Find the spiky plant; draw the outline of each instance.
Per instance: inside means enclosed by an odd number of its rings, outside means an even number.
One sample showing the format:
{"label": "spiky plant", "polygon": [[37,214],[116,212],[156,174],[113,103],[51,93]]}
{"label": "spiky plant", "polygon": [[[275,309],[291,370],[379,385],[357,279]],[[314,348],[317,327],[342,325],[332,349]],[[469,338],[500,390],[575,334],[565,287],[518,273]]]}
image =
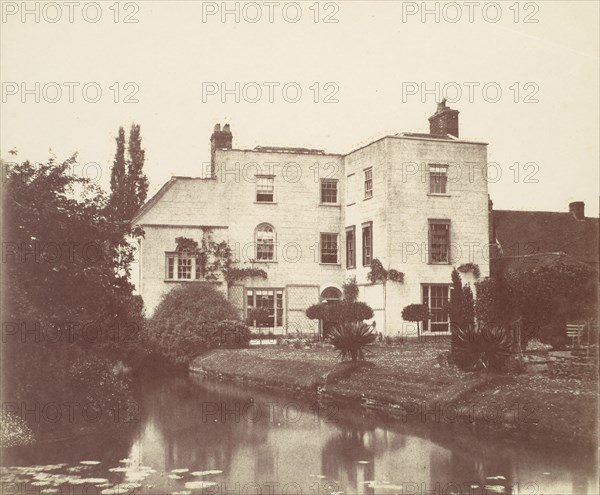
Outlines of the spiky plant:
{"label": "spiky plant", "polygon": [[454,326],[452,338],[453,359],[460,368],[470,371],[481,370],[502,371],[511,352],[512,344],[512,334],[508,329],[499,326],[469,325],[463,328],[459,326]]}
{"label": "spiky plant", "polygon": [[330,341],[334,348],[339,351],[339,355],[342,361],[357,361],[365,359],[365,353],[369,351],[368,346],[374,343],[376,339],[376,334],[372,331],[372,327],[362,322],[344,322],[333,328],[330,333]]}

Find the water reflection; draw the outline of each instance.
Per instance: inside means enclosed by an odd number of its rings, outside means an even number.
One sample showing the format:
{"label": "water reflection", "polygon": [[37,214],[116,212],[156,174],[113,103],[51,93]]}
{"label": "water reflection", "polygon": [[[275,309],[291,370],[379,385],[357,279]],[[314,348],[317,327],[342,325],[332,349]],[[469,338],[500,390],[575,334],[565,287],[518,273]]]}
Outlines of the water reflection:
{"label": "water reflection", "polygon": [[[454,435],[428,437],[421,427],[418,437],[412,430],[399,431],[396,426],[356,412],[343,411],[335,415],[335,409],[254,391],[240,387],[192,377],[142,381],[140,393],[140,421],[133,427],[122,429],[112,436],[103,435],[90,441],[60,445],[55,444],[7,451],[3,459],[3,485],[17,482],[38,489],[38,493],[67,493],[116,495],[132,490],[136,493],[211,493],[215,494],[292,493],[326,494],[336,492],[368,494],[421,493],[449,494],[456,493],[529,493],[596,493],[595,461],[584,462],[581,454],[533,451],[521,446],[508,448],[481,441],[472,443]],[[86,458],[100,463],[81,464]]]}

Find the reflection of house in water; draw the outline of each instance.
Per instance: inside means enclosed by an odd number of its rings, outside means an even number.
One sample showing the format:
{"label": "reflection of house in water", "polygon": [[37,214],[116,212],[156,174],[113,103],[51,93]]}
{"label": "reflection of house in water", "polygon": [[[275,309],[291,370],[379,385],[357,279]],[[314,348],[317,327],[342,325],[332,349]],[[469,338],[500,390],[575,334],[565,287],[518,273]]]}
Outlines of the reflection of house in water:
{"label": "reflection of house in water", "polygon": [[[220,493],[245,487],[252,494],[251,484],[259,484],[262,493],[269,493],[268,486],[274,487],[271,493],[279,493],[286,484],[298,484],[304,493],[326,493],[339,490],[348,493],[370,494],[411,493],[418,486],[418,493],[451,493],[454,486],[456,493],[470,493],[471,485],[503,487],[502,493],[595,493],[594,465],[564,454],[534,452],[520,448],[504,448],[493,442],[458,440],[456,436],[433,440],[374,426],[375,422],[367,421],[364,416],[347,411],[336,423],[328,423],[305,407],[299,416],[293,413],[285,420],[280,414],[282,408],[295,402],[219,383],[201,382],[195,388],[186,380],[177,383],[171,379],[167,385],[158,385],[145,392],[139,433],[126,454],[138,466],[151,466],[159,472],[149,482],[164,493],[171,490],[176,483],[166,477],[172,469],[185,468],[191,470],[222,470],[223,474],[213,479],[226,484],[220,487]],[[231,415],[217,420],[202,415],[208,404],[217,405],[220,411],[234,411],[236,406],[243,408],[251,403],[264,405],[270,403],[280,412],[272,419],[266,413],[257,421],[249,421],[248,417]]]}

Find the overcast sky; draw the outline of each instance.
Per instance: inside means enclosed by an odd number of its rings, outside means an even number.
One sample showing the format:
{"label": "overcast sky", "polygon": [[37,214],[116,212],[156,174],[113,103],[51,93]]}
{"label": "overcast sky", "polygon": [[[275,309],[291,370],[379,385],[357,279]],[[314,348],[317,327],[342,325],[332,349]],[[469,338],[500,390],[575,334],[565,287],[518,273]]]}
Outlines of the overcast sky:
{"label": "overcast sky", "polygon": [[[22,16],[22,2],[2,2],[1,47],[2,110],[0,154],[4,160],[14,161],[8,150],[18,149],[18,160],[45,161],[51,151],[61,160],[78,151],[80,163],[97,162],[103,175],[99,182],[106,187],[115,148],[114,140],[118,127],[140,123],[152,194],[173,175],[201,176],[203,163],[209,159],[209,138],[215,122],[230,123],[236,148],[249,148],[257,145],[302,146],[343,154],[383,135],[406,131],[425,131],[443,89],[460,113],[460,136],[489,142],[488,157],[503,174],[489,188],[496,208],[565,211],[570,201],[584,200],[587,214],[598,216],[599,56],[598,2],[505,2],[468,7],[468,2],[427,3],[431,13],[422,18],[422,2],[360,1],[326,2],[284,2],[226,3],[232,13],[222,19],[222,2],[144,1],[117,4],[110,2],[81,2],[72,9],[62,1],[51,5],[25,2],[32,13]],[[221,82],[235,93],[235,82],[240,82],[239,103],[232,92],[222,102]],[[203,94],[203,88],[219,88],[217,95]],[[96,176],[96,166],[87,166],[88,176]],[[266,83],[272,83],[272,103]],[[260,99],[255,90],[258,85],[263,90]],[[32,93],[23,94],[23,82]]]}

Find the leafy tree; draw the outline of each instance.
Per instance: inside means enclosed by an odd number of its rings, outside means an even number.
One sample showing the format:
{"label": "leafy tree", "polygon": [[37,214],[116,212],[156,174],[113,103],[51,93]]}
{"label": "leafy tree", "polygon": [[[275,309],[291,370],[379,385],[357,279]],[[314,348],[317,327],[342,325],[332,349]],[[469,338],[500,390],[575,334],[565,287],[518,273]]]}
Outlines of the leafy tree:
{"label": "leafy tree", "polygon": [[422,304],[412,304],[403,308],[402,313],[402,318],[406,321],[417,322],[418,337],[420,337],[420,322],[424,321],[430,318],[431,316],[429,309],[426,305]]}
{"label": "leafy tree", "polygon": [[[127,234],[142,234],[121,223],[115,222],[106,216],[108,199],[103,192],[86,179],[73,177],[69,172],[77,160],[74,156],[60,164],[52,158],[45,164],[20,163],[10,168],[2,185],[4,203],[3,242],[3,318],[7,337],[3,344],[3,381],[5,397],[11,400],[32,402],[90,401],[91,397],[100,404],[110,407],[106,401],[123,399],[126,387],[114,388],[109,379],[102,380],[103,385],[94,382],[96,375],[108,376],[117,360],[130,362],[138,357],[143,335],[143,306],[140,298],[133,295],[133,288],[128,277],[134,252],[125,239]],[[87,383],[87,395],[76,395],[65,371],[82,359],[88,359],[91,371],[78,374],[81,383]]]}

